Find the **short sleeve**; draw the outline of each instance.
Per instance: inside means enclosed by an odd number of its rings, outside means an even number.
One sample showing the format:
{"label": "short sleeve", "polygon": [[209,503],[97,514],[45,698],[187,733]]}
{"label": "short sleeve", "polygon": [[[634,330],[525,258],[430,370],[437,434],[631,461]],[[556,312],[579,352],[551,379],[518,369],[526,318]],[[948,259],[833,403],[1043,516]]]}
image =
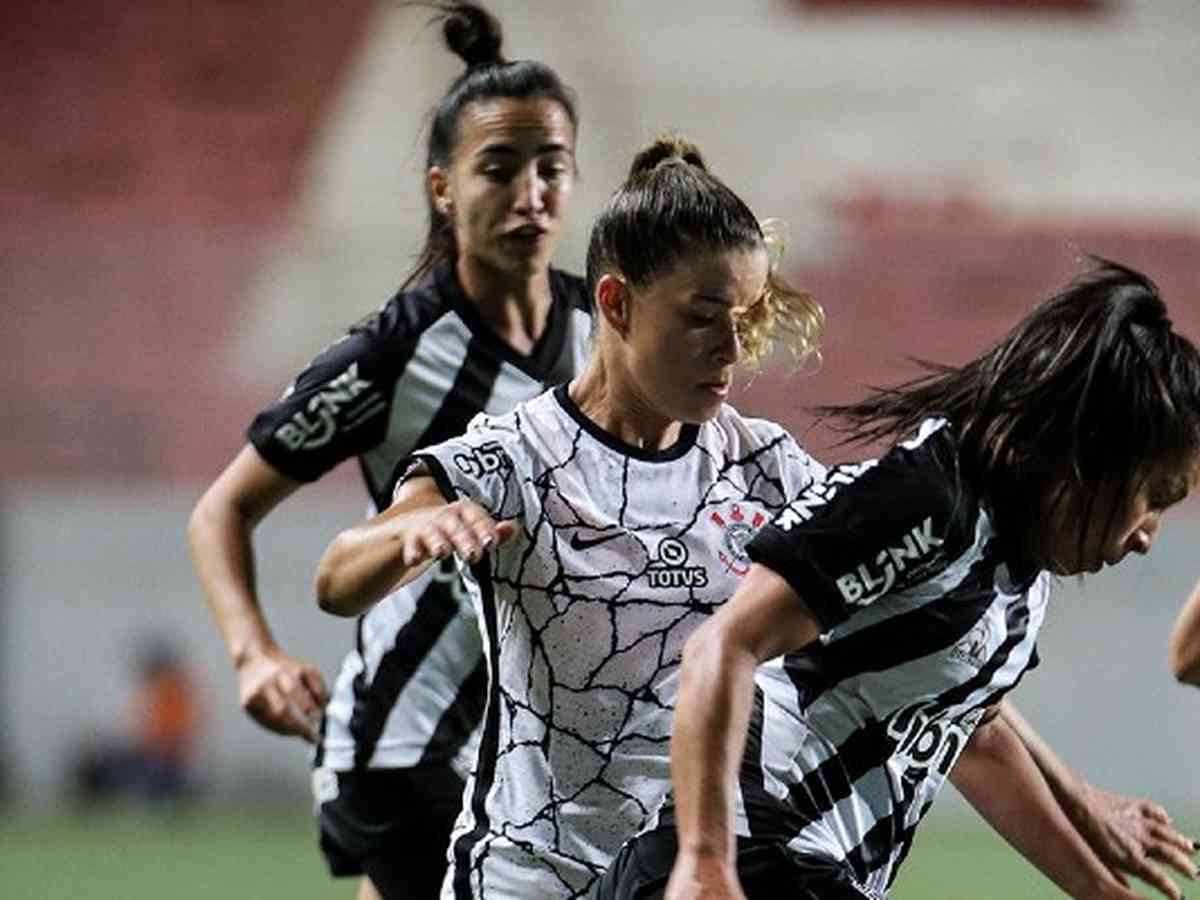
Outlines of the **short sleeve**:
{"label": "short sleeve", "polygon": [[304,483],[316,480],[344,460],[366,453],[386,439],[396,383],[412,356],[427,318],[438,314],[434,304],[399,294],[378,313],[323,350],[295,379],[280,399],[259,413],[248,428],[248,438],[267,462],[290,478]]}
{"label": "short sleeve", "polygon": [[463,435],[423,449],[412,457],[402,480],[407,479],[422,463],[434,479],[442,495],[450,502],[467,498],[479,504],[497,519],[519,518],[525,509],[522,494],[523,472],[527,467],[520,452],[520,441],[511,415],[497,418],[481,415],[476,417]]}
{"label": "short sleeve", "polygon": [[971,541],[966,502],[947,459],[946,435],[936,435],[917,445],[901,445],[881,459],[831,467],[823,480],[812,483],[748,544],[750,558],[784,576],[825,630],[840,624],[860,609],[929,578],[945,568]]}

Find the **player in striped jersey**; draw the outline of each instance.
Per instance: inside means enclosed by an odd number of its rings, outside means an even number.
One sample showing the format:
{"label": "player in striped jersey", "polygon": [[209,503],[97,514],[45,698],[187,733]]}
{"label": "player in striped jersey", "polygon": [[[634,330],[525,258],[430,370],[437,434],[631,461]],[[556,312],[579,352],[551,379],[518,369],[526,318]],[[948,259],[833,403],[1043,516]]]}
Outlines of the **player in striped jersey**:
{"label": "player in striped jersey", "polygon": [[[428,152],[429,237],[416,272],[383,308],[317,357],[279,400],[253,420],[248,445],[199,502],[189,532],[198,570],[237,669],[243,707],[267,728],[317,742],[313,786],[320,806],[321,844],[335,875],[365,873],[384,897],[434,897],[445,867],[445,849],[470,765],[486,681],[479,630],[457,573],[449,563],[431,571],[358,620],[356,645],[347,656],[319,729],[326,689],[316,668],[288,655],[276,646],[254,593],[251,533],[259,521],[301,484],[316,480],[341,461],[357,456],[373,507],[387,506],[395,464],[413,451],[455,435],[479,412],[500,413],[575,375],[584,359],[592,325],[583,280],[549,267],[573,188],[576,117],[571,95],[552,70],[538,62],[503,62],[498,22],[472,4],[454,4],[445,22],[445,41],[468,65],[433,113]],[[364,878],[361,896],[375,895]]]}
{"label": "player in striped jersey", "polygon": [[[1006,694],[1037,661],[1035,643],[1053,577],[1094,571],[1150,549],[1165,510],[1185,496],[1200,474],[1200,354],[1174,331],[1155,287],[1140,273],[1106,262],[1037,309],[983,357],[838,410],[856,438],[909,435],[881,459],[833,468],[825,481],[801,495],[747,546],[754,565],[732,601],[695,634],[685,650],[672,744],[673,796],[657,827],[628,844],[606,877],[600,898],[732,898],[881,898],[892,882],[920,820],[948,775],[991,824],[1072,897],[1136,898],[1096,856],[1060,809],[1040,771],[1005,715],[993,715]],[[1157,853],[1191,873],[1187,840],[1164,826]],[[1178,898],[1178,888],[1162,877],[1163,892]]]}
{"label": "player in striped jersey", "polygon": [[478,765],[452,841],[452,873],[442,898],[502,900],[585,897],[620,845],[655,811],[668,787],[668,739],[680,651],[688,634],[730,595],[747,566],[744,541],[824,470],[775,424],[743,417],[724,403],[733,367],[743,353],[754,359],[785,322],[798,328],[801,348],[811,348],[821,327],[820,309],[772,275],[763,230],[743,201],[707,171],[695,147],[666,139],[638,154],[626,183],[609,202],[592,231],[587,272],[597,311],[596,351],[581,377],[502,416],[478,418],[465,436],[422,451],[386,514],[335,539],[318,569],[318,597],[329,610],[352,614],[429,561],[453,553],[472,564],[468,580],[485,633],[491,686]]}

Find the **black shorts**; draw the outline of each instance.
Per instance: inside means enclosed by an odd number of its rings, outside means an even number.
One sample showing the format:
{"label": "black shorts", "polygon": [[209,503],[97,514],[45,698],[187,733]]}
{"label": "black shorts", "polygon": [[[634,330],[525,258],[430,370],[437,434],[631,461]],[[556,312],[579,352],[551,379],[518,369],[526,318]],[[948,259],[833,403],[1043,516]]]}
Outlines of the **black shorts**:
{"label": "black shorts", "polygon": [[[320,769],[315,775],[326,779],[318,792],[320,845],[333,876],[367,875],[385,899],[423,900],[437,898],[446,869],[450,833],[462,804],[463,782],[447,764],[334,773]],[[332,784],[336,778],[336,797]]]}
{"label": "black shorts", "polygon": [[[794,854],[776,841],[739,837],[737,845],[737,868],[739,880],[748,900],[872,900],[872,896],[861,888],[848,867],[829,858]],[[599,883],[595,900],[658,900],[662,897],[674,863],[677,846],[675,828],[665,827],[633,838],[624,845]]]}

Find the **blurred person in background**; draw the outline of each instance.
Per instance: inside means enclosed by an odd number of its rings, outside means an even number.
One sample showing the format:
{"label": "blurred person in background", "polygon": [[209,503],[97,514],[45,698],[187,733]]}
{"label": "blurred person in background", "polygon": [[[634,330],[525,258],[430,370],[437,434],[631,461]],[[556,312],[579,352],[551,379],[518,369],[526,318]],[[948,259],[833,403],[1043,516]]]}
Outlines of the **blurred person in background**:
{"label": "blurred person in background", "polygon": [[146,642],[137,654],[137,685],[128,713],[128,736],[86,745],[75,764],[76,800],[85,804],[114,799],[140,799],[152,804],[182,808],[194,799],[196,791],[194,764],[203,718],[195,682],[174,647],[160,638]]}
{"label": "blurred person in background", "polygon": [[322,352],[249,427],[249,443],[206,492],[191,515],[188,532],[194,562],[237,672],[241,706],[262,725],[281,734],[300,736],[316,744],[313,780],[322,849],[334,875],[364,874],[359,897],[426,898],[437,896],[451,827],[461,805],[464,778],[472,769],[486,678],[478,627],[459,576],[450,561],[434,567],[358,620],[355,646],[347,655],[330,698],[318,669],[277,646],[255,590],[252,533],[265,516],[303,484],[314,481],[342,461],[357,456],[373,508],[387,507],[396,463],[425,446],[459,434],[477,413],[500,414],[576,374],[586,356],[591,315],[582,279],[549,266],[561,236],[574,185],[577,119],[573,95],[551,68],[538,62],[504,60],[499,22],[474,3],[431,3],[442,15],[445,43],[468,67],[450,86],[433,113],[427,156],[428,238],[416,267],[393,300]]}
{"label": "blurred person in background", "polygon": [[[885,896],[910,848],[915,831],[947,777],[1012,845],[1072,897],[1135,899],[1125,878],[1090,853],[1007,714],[1005,696],[1037,662],[1036,642],[1054,577],[1094,572],[1151,549],[1166,510],[1186,497],[1200,476],[1200,353],[1173,329],[1156,287],[1139,272],[1104,262],[1030,314],[990,351],[961,367],[936,367],[932,374],[847,407],[833,407],[854,439],[899,441],[884,457],[836,467],[748,544],[752,568],[732,600],[696,632],[685,647],[671,749],[674,794],[655,827],[627,844],[598,892],[602,900],[797,898],[864,900]],[[1194,878],[1191,843],[1162,820],[1147,854]],[[1157,866],[1134,871],[1175,900],[1182,894]]]}

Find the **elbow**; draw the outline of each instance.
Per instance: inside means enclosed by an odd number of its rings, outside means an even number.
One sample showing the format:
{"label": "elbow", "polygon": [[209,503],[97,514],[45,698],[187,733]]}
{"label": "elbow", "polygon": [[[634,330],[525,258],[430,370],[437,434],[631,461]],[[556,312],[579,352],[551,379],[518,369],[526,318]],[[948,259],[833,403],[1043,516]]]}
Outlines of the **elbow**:
{"label": "elbow", "polygon": [[329,546],[318,565],[314,581],[314,590],[318,607],[323,612],[342,617],[351,617],[361,611],[354,606],[353,596],[349,593],[341,576],[344,536],[340,534]]}
{"label": "elbow", "polygon": [[1191,646],[1176,633],[1171,639],[1168,650],[1168,662],[1174,678],[1180,683],[1200,686],[1200,660],[1195,646]]}
{"label": "elbow", "polygon": [[196,504],[187,521],[185,532],[186,540],[194,557],[208,541],[218,512],[211,491],[204,494]]}
{"label": "elbow", "polygon": [[695,676],[715,675],[719,678],[729,678],[736,669],[745,668],[752,672],[757,662],[751,650],[736,639],[736,632],[719,615],[711,618],[698,628],[685,643],[682,655],[681,679],[690,680]]}

